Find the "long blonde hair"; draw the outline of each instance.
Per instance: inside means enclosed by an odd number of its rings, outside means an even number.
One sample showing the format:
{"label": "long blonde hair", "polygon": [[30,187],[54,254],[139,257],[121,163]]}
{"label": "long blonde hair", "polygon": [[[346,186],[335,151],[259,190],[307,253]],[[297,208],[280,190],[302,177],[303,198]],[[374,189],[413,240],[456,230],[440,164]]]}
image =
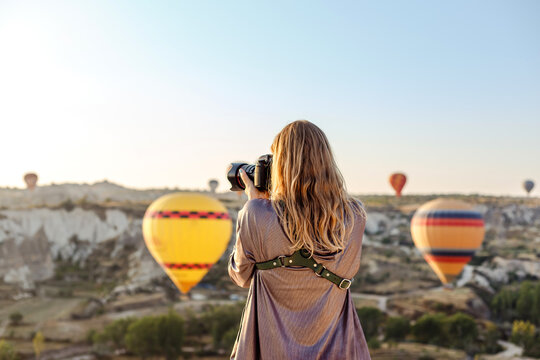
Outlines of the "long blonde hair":
{"label": "long blonde hair", "polygon": [[286,234],[291,241],[293,250],[304,248],[313,253],[337,252],[343,250],[353,227],[354,213],[359,212],[364,216],[363,210],[354,204],[346,192],[344,180],[336,164],[327,138],[320,128],[306,120],[298,120],[287,125],[275,138],[272,145],[273,161],[271,169],[271,200]]}

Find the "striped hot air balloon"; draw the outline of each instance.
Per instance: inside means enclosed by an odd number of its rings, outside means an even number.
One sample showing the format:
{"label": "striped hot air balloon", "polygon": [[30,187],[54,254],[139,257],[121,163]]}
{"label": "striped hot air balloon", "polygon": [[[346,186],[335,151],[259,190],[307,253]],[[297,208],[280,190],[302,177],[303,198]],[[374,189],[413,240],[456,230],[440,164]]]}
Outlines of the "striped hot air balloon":
{"label": "striped hot air balloon", "polygon": [[401,196],[401,192],[406,183],[407,179],[406,175],[402,173],[394,173],[389,177],[389,181],[396,193],[396,197],[400,197]]}
{"label": "striped hot air balloon", "polygon": [[201,280],[226,249],[232,230],[232,223],[225,207],[216,199],[198,193],[174,193],[160,197],[149,206],[145,214],[143,222],[143,234],[148,250],[175,284],[181,292],[186,293]]}
{"label": "striped hot air balloon", "polygon": [[414,243],[424,256],[425,259],[437,275],[443,284],[451,283],[461,272],[463,268],[471,259],[477,249],[481,246],[485,232],[483,216],[464,201],[440,198],[426,203],[415,212],[411,222],[411,232]]}

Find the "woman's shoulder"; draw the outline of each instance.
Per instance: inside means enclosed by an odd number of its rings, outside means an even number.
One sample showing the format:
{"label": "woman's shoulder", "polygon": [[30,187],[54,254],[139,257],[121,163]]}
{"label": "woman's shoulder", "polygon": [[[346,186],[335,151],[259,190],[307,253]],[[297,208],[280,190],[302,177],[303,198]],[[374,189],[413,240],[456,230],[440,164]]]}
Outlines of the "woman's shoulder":
{"label": "woman's shoulder", "polygon": [[243,207],[239,214],[239,217],[246,218],[253,220],[262,221],[267,220],[275,216],[275,211],[270,200],[266,199],[253,199],[246,202]]}
{"label": "woman's shoulder", "polygon": [[275,212],[273,208],[270,200],[266,199],[251,199],[244,204],[242,211],[254,215],[264,215],[269,213],[273,213]]}

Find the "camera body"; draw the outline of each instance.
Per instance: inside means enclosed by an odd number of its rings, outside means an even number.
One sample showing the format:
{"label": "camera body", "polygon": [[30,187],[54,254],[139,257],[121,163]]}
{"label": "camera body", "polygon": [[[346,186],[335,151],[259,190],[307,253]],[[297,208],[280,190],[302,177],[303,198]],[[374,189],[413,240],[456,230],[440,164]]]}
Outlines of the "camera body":
{"label": "camera body", "polygon": [[227,173],[227,178],[231,185],[230,191],[242,191],[245,189],[245,185],[242,180],[239,173],[240,169],[244,170],[248,176],[254,183],[255,187],[260,191],[267,191],[270,189],[271,179],[272,154],[267,154],[259,157],[255,164],[239,163],[231,163],[228,168]]}

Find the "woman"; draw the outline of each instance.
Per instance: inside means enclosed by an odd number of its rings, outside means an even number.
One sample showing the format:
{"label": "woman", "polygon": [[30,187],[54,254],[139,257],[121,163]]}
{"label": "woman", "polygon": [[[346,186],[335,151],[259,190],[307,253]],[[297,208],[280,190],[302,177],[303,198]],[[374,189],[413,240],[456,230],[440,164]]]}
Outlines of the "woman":
{"label": "woman", "polygon": [[[240,287],[249,287],[249,294],[231,359],[299,359],[303,360],[322,359],[370,359],[364,335],[348,287],[349,281],[359,270],[362,239],[365,226],[365,214],[358,202],[348,197],[342,176],[337,168],[327,138],[318,127],[307,121],[295,121],[284,128],[276,137],[271,148],[273,155],[270,194],[258,192],[245,173],[240,172],[249,200],[238,214],[236,245],[229,262],[229,276]],[[307,267],[294,266],[292,254],[303,248]]]}

